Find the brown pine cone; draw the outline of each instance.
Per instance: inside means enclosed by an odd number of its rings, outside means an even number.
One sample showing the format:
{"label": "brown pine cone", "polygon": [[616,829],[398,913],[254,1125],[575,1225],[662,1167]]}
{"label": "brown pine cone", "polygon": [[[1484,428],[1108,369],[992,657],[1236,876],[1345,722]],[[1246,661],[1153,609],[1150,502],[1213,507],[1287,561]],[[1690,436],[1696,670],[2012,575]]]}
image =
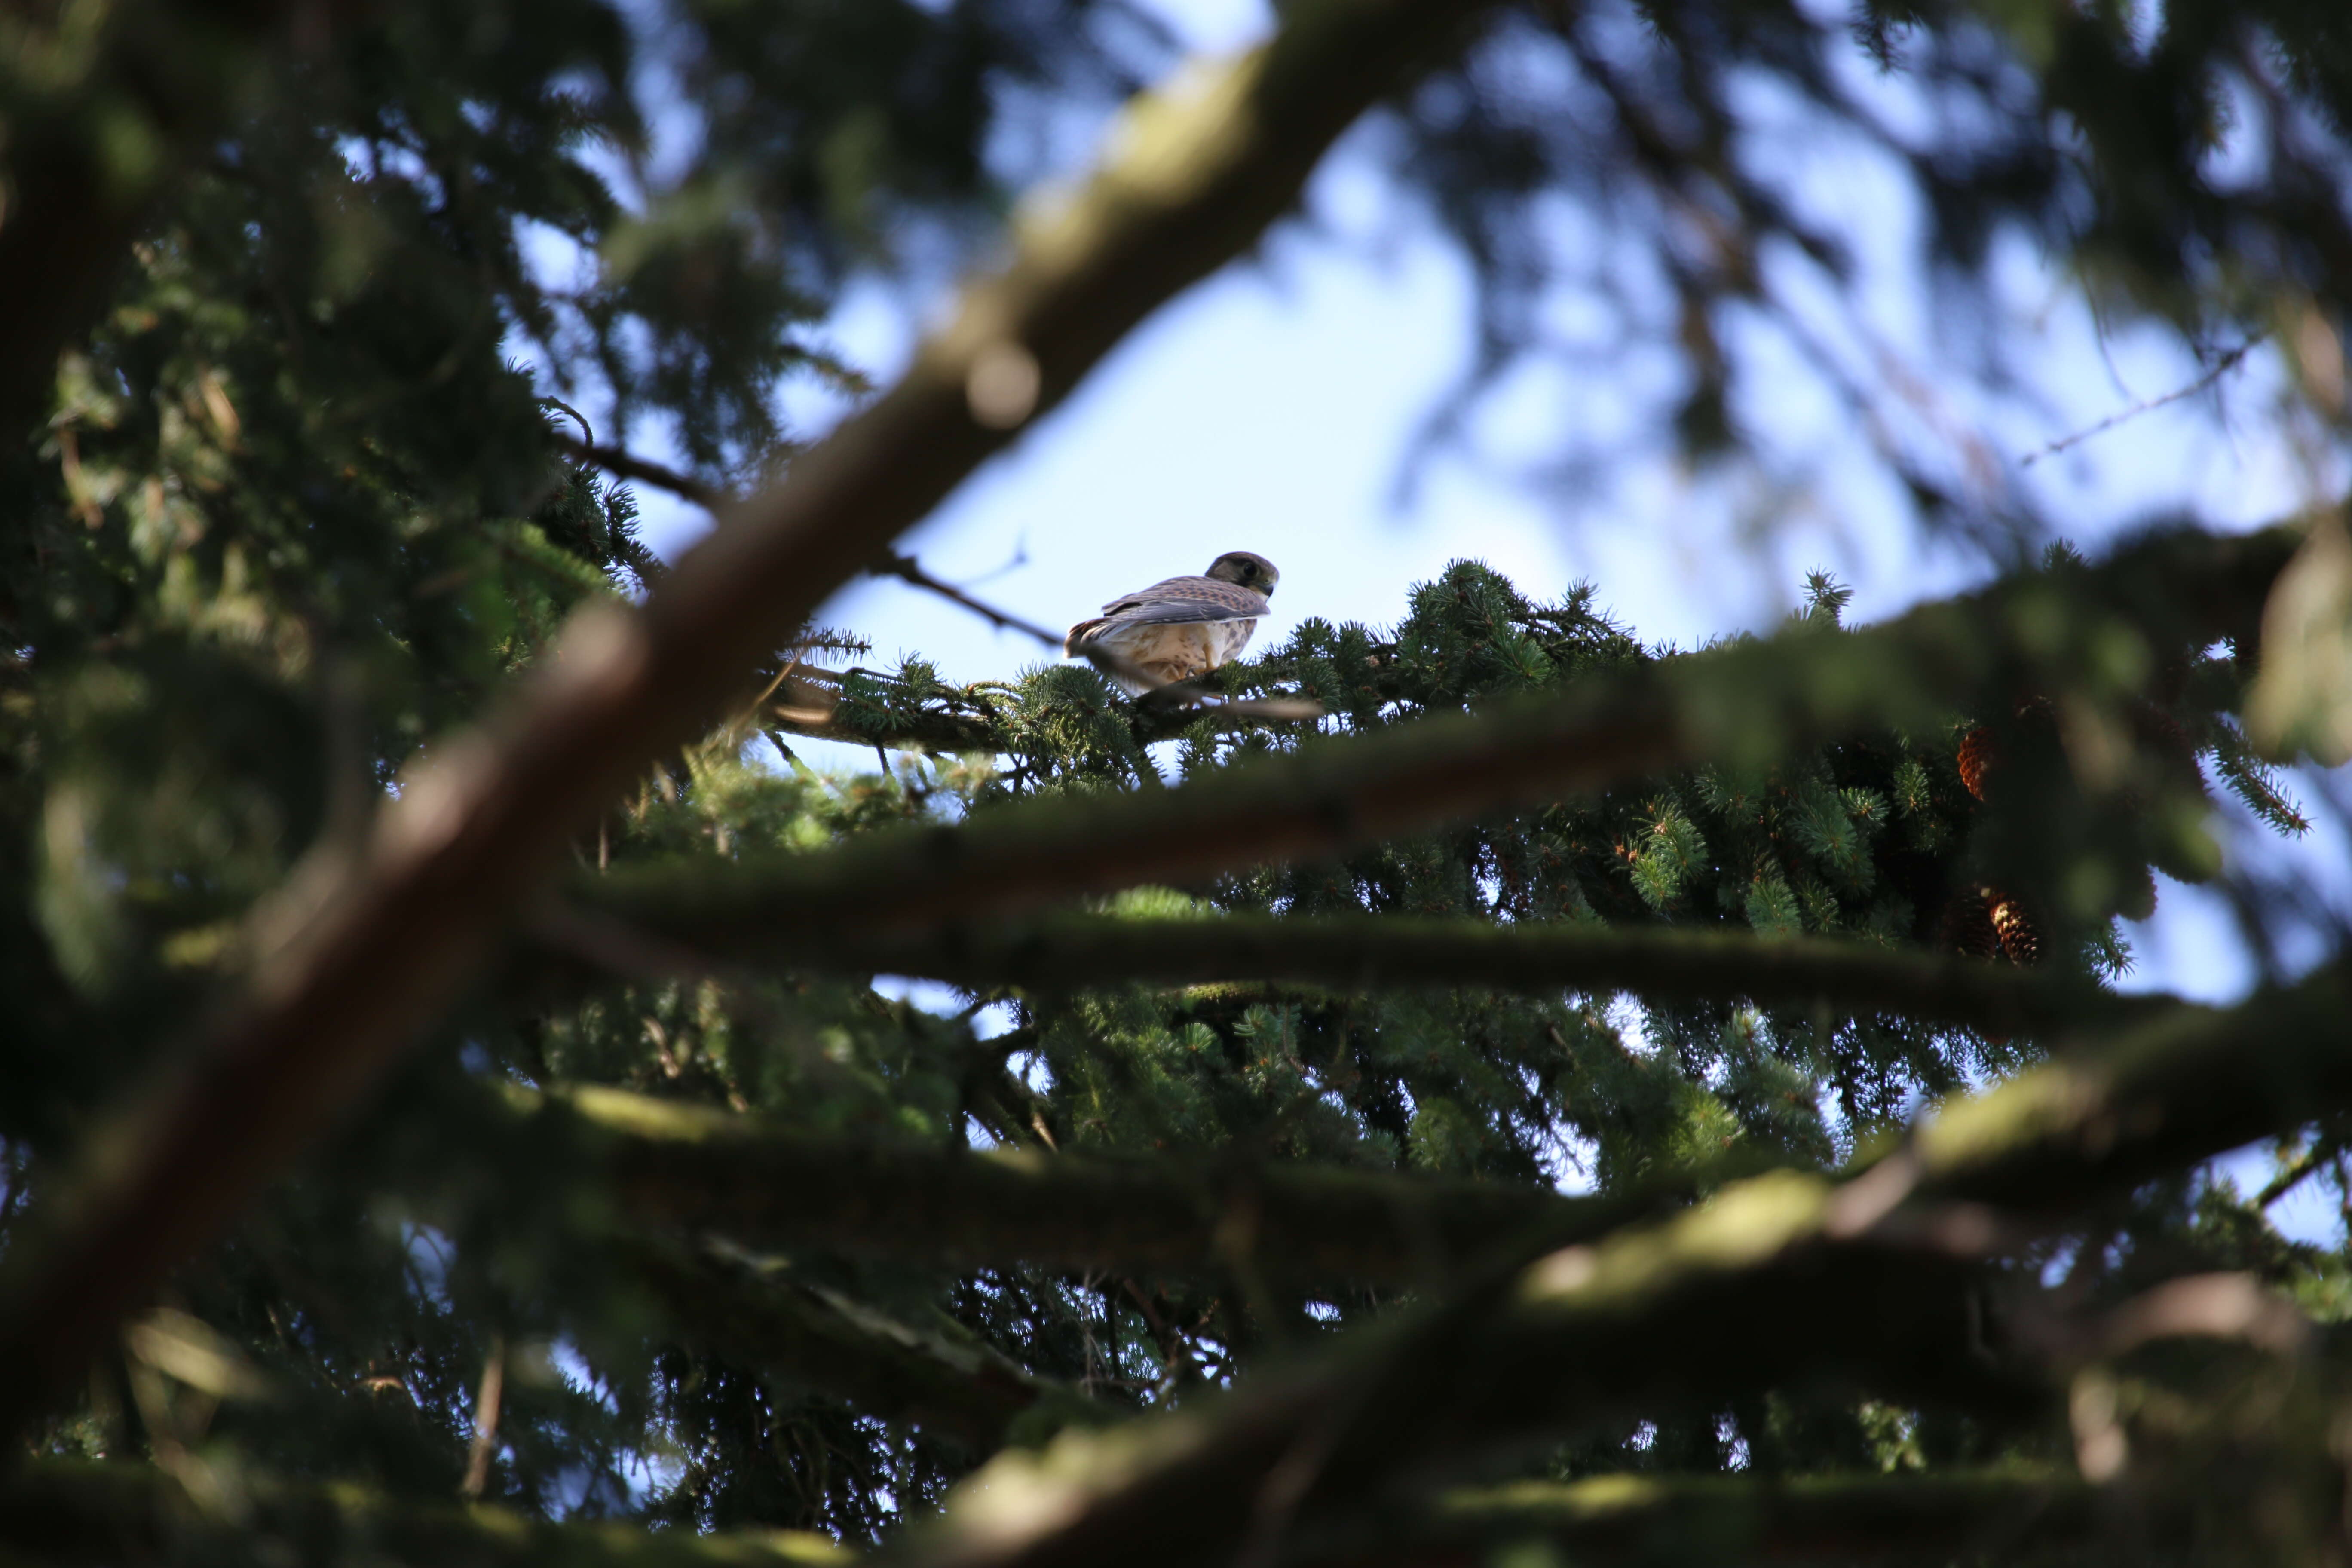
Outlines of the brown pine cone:
{"label": "brown pine cone", "polygon": [[1997,936],[2000,951],[2013,963],[2024,967],[2035,963],[2040,956],[2041,938],[2038,928],[2019,900],[1987,888],[1982,896],[1990,923]]}
{"label": "brown pine cone", "polygon": [[1969,731],[1960,742],[1958,756],[1958,768],[1964,785],[1973,796],[1980,801],[1986,799],[1986,787],[1990,775],[1998,764],[1997,742],[1987,726],[1979,725]]}
{"label": "brown pine cone", "polygon": [[1963,955],[1988,962],[2004,958],[2019,965],[2032,965],[2041,956],[2041,931],[2021,900],[1990,886],[1968,889],[1953,899],[1942,916],[1940,933],[1945,945]]}

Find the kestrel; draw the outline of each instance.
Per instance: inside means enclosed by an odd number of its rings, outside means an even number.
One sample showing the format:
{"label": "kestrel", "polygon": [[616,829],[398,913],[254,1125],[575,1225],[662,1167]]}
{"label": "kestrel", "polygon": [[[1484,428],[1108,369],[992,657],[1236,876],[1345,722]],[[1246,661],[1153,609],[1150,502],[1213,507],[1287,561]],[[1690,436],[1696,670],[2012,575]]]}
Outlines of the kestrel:
{"label": "kestrel", "polygon": [[[1280,574],[1265,558],[1244,551],[1220,555],[1202,575],[1171,578],[1107,603],[1101,616],[1072,626],[1064,643],[1066,655],[1080,657],[1090,647],[1109,651],[1151,678],[1154,685],[1193,679],[1226,662],[1247,645]],[[1119,671],[1111,678],[1132,696],[1153,689]]]}

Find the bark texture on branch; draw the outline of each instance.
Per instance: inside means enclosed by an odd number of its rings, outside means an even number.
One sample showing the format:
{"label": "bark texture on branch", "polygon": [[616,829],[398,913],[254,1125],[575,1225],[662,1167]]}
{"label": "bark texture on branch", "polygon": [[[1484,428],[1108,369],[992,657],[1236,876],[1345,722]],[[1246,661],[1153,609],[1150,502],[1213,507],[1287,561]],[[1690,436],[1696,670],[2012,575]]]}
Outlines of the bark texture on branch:
{"label": "bark texture on branch", "polygon": [[872,934],[846,922],[814,931],[798,904],[750,911],[728,900],[723,916],[683,889],[694,877],[679,873],[674,888],[583,889],[607,913],[665,941],[731,963],[919,976],[970,985],[1006,984],[1068,990],[1129,981],[1187,984],[1248,978],[1348,988],[1456,984],[1531,992],[1622,992],[1673,999],[1743,999],[1771,1006],[1824,1005],[2012,1032],[2105,1020],[2169,1005],[2163,998],[2125,997],[2058,973],[1821,939],[1765,940],[1753,935],[1664,929],[1601,930],[1567,923],[1511,925],[1402,916],[1254,916],[1135,920],[1075,916],[950,924],[905,935]]}
{"label": "bark texture on branch", "polygon": [[[12,1252],[0,1311],[0,1430],[14,1431],[82,1368],[121,1315],[226,1225],[264,1184],[324,1135],[488,957],[492,940],[582,827],[651,762],[698,734],[828,594],[879,555],[1024,423],[1058,402],[1122,335],[1163,301],[1242,251],[1290,204],[1326,148],[1360,113],[1454,44],[1483,7],[1438,0],[1321,0],[1291,7],[1270,45],[1134,106],[1110,160],[1069,200],[1023,223],[1010,265],[968,289],[955,321],[926,344],[899,384],[798,460],[783,484],[733,509],[639,606],[596,605],[576,616],[549,659],[480,729],[437,744],[359,853],[319,851],[258,919],[257,960],[245,993],[181,1058],[185,1068],[95,1139],[89,1158]],[[1013,384],[1034,390],[1020,407],[1001,395]]]}

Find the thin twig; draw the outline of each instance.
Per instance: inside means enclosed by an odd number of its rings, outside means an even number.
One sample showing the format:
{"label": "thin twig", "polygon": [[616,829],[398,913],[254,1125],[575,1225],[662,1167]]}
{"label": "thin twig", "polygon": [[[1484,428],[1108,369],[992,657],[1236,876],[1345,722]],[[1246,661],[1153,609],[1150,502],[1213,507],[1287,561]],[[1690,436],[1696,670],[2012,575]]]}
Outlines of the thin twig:
{"label": "thin twig", "polygon": [[575,458],[603,468],[616,475],[663,488],[709,510],[718,511],[737,499],[726,491],[665,465],[616,447],[567,437],[558,437],[559,441]]}
{"label": "thin twig", "polygon": [[2189,397],[2206,390],[2231,370],[2267,338],[2267,333],[2257,333],[2217,360],[2206,373],[2191,383],[2162,395],[2147,399],[2107,417],[2088,427],[2053,442],[2022,458],[2020,467],[2031,467],[2042,458],[2055,456],[2143,415]]}
{"label": "thin twig", "polygon": [[914,558],[894,552],[884,555],[882,562],[870,569],[874,574],[894,576],[959,605],[1000,627],[1021,632],[1048,647],[1061,648],[1064,637],[1046,627],[998,608],[926,572]]}
{"label": "thin twig", "polygon": [[582,430],[581,442],[588,448],[593,449],[596,444],[593,426],[586,416],[577,408],[562,399],[548,395],[541,398],[543,405],[556,408],[578,423]]}

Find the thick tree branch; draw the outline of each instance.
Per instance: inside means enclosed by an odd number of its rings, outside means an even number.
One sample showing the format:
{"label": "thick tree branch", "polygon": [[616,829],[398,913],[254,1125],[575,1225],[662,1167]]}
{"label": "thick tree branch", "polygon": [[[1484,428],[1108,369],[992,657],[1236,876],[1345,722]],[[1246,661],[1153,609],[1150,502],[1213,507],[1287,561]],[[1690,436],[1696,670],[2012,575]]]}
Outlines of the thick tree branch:
{"label": "thick tree branch", "polygon": [[[829,670],[800,669],[780,687],[761,710],[760,722],[784,732],[820,739],[935,753],[998,752],[1005,748],[1004,730],[973,702],[964,712],[930,703],[910,710],[894,710],[845,702],[842,676]],[[1177,737],[1204,722],[1217,729],[1240,729],[1268,722],[1295,721],[1300,715],[1277,704],[1217,701],[1205,706],[1171,706],[1160,703],[1137,703],[1126,717],[1138,746]]]}
{"label": "thick tree branch", "polygon": [[2189,1006],[2158,1015],[2103,1049],[2073,1052],[2012,1079],[1982,1097],[1958,1100],[1928,1122],[1894,1163],[1911,1172],[1922,1196],[1995,1205],[2031,1214],[2061,1213],[2087,1195],[2129,1187],[2261,1139],[2292,1132],[2316,1118],[2352,1108],[2352,957],[2340,957],[2298,984],[2265,992],[2228,1011]]}
{"label": "thick tree branch", "polygon": [[1183,1412],[1108,1439],[1067,1431],[1039,1457],[1006,1453],[977,1475],[915,1562],[928,1568],[1046,1568],[1051,1565],[1268,1561],[1401,1489],[1400,1472],[1430,1461],[1465,1465],[1483,1452],[1601,1420],[1704,1405],[1727,1393],[1820,1383],[2016,1418],[2042,1410],[2049,1396],[2038,1369],[1989,1340],[1978,1272],[1959,1258],[1826,1229],[1835,1186],[1787,1173],[1739,1184],[1682,1217],[1558,1253],[1472,1290],[1446,1308],[1356,1335],[1312,1371],[1261,1379],[1203,1415]]}
{"label": "thick tree branch", "polygon": [[901,1321],[843,1293],[793,1277],[782,1265],[648,1242],[623,1244],[635,1277],[656,1292],[672,1321],[695,1343],[773,1377],[847,1400],[866,1415],[949,1434],[983,1458],[1002,1447],[1014,1421],[1036,1407],[1066,1415],[1083,1412],[1088,1403],[1077,1392],[1039,1380],[947,1320],[926,1327]]}
{"label": "thick tree branch", "polygon": [[27,1464],[0,1489],[0,1545],[11,1561],[110,1563],[252,1561],[255,1542],[267,1541],[286,1568],[331,1568],[361,1561],[441,1568],[456,1563],[488,1568],[803,1568],[850,1563],[856,1559],[830,1538],[811,1532],[780,1531],[704,1535],[687,1529],[653,1531],[621,1523],[551,1524],[500,1507],[397,1499],[348,1483],[308,1486],[240,1473],[234,1492],[247,1511],[234,1516],[194,1502],[179,1480],[151,1466],[128,1462],[97,1464],[47,1459]]}
{"label": "thick tree branch", "polygon": [[749,911],[730,900],[723,915],[670,888],[655,902],[641,884],[603,902],[598,910],[677,944],[726,962],[924,976],[964,984],[1007,984],[1061,990],[1132,981],[1182,984],[1239,979],[1285,981],[1337,987],[1465,985],[1543,993],[1621,991],[1663,998],[1747,1000],[1771,1006],[1827,1005],[2011,1032],[2116,1018],[2168,1005],[2164,998],[2119,996],[2084,981],[2044,971],[1818,939],[1769,941],[1750,935],[1661,929],[1604,930],[1564,924],[1500,926],[1463,918],[1232,916],[1200,920],[1129,920],[1076,916],[948,925],[902,935],[877,935],[849,926],[810,932],[801,909]]}
{"label": "thick tree branch", "polygon": [[[320,849],[257,924],[252,975],[242,995],[181,1059],[187,1067],[95,1140],[91,1156],[11,1250],[0,1320],[0,1430],[14,1430],[82,1369],[121,1313],[225,1226],[267,1181],[325,1133],[488,957],[491,939],[581,826],[654,760],[697,736],[833,589],[866,567],[1024,423],[1056,404],[1127,331],[1171,296],[1244,249],[1288,205],[1328,146],[1360,112],[1453,47],[1482,8],[1436,0],[1325,0],[1292,7],[1272,44],[1133,108],[1115,154],[1082,191],[1022,225],[1010,265],[968,289],[956,321],[927,343],[899,384],[795,462],[782,484],[738,508],[636,606],[597,605],[578,615],[544,666],[479,730],[436,745],[361,850]],[[48,311],[42,272],[16,278],[15,298]]]}
{"label": "thick tree branch", "polygon": [[1301,1541],[1284,1561],[1297,1564],[1402,1564],[1476,1561],[1496,1549],[1530,1541],[1549,1542],[1570,1562],[1602,1561],[1742,1563],[1763,1560],[1943,1563],[2078,1543],[2091,1537],[2100,1523],[2094,1490],[2074,1476],[2000,1470],[1790,1478],[1614,1475],[1568,1483],[1531,1482],[1446,1493],[1418,1506],[1381,1507]]}
{"label": "thick tree branch", "polygon": [[[923,1145],[794,1134],[751,1118],[599,1088],[577,1088],[550,1103],[551,1113],[576,1119],[625,1208],[646,1223],[713,1231],[755,1245],[805,1246],[964,1266],[1014,1262],[1193,1272],[1244,1268],[1306,1278],[1426,1283],[1514,1245],[1565,1246],[1685,1203],[1709,1183],[1702,1176],[1622,1196],[1572,1198],[1486,1184],[1297,1165],[1061,1156],[1023,1152],[944,1152]],[[1981,1099],[1956,1102],[1868,1177],[1888,1214],[1904,1204],[1996,1203],[2033,1215],[2053,1214],[2352,1104],[2352,1053],[2342,1049],[2352,992],[2342,966],[2229,1012],[2178,1006],[2101,1046],[2085,1046]]]}
{"label": "thick tree branch", "polygon": [[1735,1184],[1691,1212],[1553,1253],[1416,1322],[1360,1337],[1318,1370],[1240,1394],[1212,1417],[1169,1419],[1108,1450],[1068,1433],[1038,1462],[1007,1455],[991,1466],[919,1562],[961,1568],[1076,1568],[1150,1528],[1154,1562],[1270,1551],[1269,1538],[1347,1514],[1404,1464],[1431,1454],[1460,1460],[1481,1447],[1638,1409],[1707,1402],[1827,1376],[1895,1394],[2022,1412],[2053,1396],[2054,1384],[2033,1342],[2003,1342],[1998,1300],[1964,1262],[2003,1245],[2001,1224],[1969,1200],[2008,1197],[2050,1212],[2207,1156],[2352,1100],[2352,1053],[2344,1049],[2352,964],[2341,963],[2298,986],[2260,997],[2242,1009],[2159,1020],[2095,1055],[2051,1067],[1932,1121],[1912,1146],[1842,1184],[1785,1172]]}
{"label": "thick tree branch", "polygon": [[2081,669],[2113,668],[2112,647],[2193,647],[2246,627],[2301,536],[2284,527],[2251,536],[2163,533],[2127,547],[2100,568],[2027,574],[1852,635],[1805,629],[1466,715],[1446,715],[1258,761],[1181,789],[1018,803],[992,809],[966,826],[872,833],[831,854],[781,858],[719,879],[657,868],[604,879],[656,921],[684,918],[692,905],[711,923],[760,922],[779,939],[826,938],[846,929],[894,933],[1000,918],[1066,898],[1153,881],[1185,882],[1270,861],[1314,858],[1477,812],[1523,807],[1698,761],[1764,765],[1797,745],[1874,726],[1929,728],[1991,692],[2022,685],[2071,689]]}
{"label": "thick tree branch", "polygon": [[779,1131],[755,1118],[584,1086],[548,1101],[550,1113],[576,1119],[624,1209],[645,1224],[712,1231],[756,1246],[804,1247],[970,1267],[1023,1261],[1056,1266],[1216,1273],[1237,1268],[1297,1278],[1404,1283],[1449,1277],[1497,1247],[1533,1241],[1563,1246],[1688,1201],[1696,1187],[1686,1182],[1621,1197],[1573,1198],[1494,1184],[1291,1164],[1166,1158],[1105,1159],[1008,1151],[946,1151],[908,1142],[815,1136]]}

